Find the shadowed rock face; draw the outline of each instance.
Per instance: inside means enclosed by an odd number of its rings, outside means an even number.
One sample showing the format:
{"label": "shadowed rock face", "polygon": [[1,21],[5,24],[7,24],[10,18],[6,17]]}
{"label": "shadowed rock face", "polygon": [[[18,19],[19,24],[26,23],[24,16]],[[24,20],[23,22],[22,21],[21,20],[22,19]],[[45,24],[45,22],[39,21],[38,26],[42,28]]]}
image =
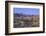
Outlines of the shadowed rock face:
{"label": "shadowed rock face", "polygon": [[39,27],[39,16],[37,15],[28,15],[18,14],[14,14],[14,28],[18,28],[29,27]]}

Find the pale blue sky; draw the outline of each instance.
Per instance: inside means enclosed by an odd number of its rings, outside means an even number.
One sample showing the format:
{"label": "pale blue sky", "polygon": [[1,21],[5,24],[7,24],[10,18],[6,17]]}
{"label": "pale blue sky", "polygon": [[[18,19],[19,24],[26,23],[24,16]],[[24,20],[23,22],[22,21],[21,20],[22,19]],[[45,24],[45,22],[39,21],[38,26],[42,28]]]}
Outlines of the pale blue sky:
{"label": "pale blue sky", "polygon": [[40,10],[38,9],[40,8],[13,8],[13,12],[16,13],[21,13],[27,15],[39,15]]}

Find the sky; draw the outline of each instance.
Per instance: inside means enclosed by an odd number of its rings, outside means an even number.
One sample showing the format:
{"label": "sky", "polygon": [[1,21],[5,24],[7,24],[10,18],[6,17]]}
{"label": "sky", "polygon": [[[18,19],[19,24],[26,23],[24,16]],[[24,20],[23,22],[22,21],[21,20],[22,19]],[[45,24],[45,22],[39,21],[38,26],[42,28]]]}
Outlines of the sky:
{"label": "sky", "polygon": [[16,13],[20,13],[18,14],[22,13],[20,14],[31,15],[39,15],[39,10],[40,12],[39,8],[13,8],[13,12]]}

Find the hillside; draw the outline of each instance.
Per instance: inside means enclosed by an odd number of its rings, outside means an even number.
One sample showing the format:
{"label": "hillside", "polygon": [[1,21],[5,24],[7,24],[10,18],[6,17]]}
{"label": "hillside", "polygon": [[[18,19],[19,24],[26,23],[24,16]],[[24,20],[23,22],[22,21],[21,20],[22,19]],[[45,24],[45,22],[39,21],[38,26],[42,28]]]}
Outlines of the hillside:
{"label": "hillside", "polygon": [[30,15],[20,14],[16,13],[15,15],[14,13],[14,27],[16,28],[27,27],[39,27],[39,15]]}

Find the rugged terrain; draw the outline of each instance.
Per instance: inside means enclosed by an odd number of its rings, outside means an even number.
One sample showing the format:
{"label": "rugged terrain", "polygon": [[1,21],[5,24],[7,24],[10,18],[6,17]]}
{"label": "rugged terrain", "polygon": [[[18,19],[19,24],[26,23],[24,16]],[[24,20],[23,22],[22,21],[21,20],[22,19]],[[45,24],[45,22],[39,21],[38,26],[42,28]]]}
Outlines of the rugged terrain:
{"label": "rugged terrain", "polygon": [[39,15],[30,15],[20,14],[16,13],[15,15],[14,13],[14,28],[18,28],[29,27],[39,27]]}

